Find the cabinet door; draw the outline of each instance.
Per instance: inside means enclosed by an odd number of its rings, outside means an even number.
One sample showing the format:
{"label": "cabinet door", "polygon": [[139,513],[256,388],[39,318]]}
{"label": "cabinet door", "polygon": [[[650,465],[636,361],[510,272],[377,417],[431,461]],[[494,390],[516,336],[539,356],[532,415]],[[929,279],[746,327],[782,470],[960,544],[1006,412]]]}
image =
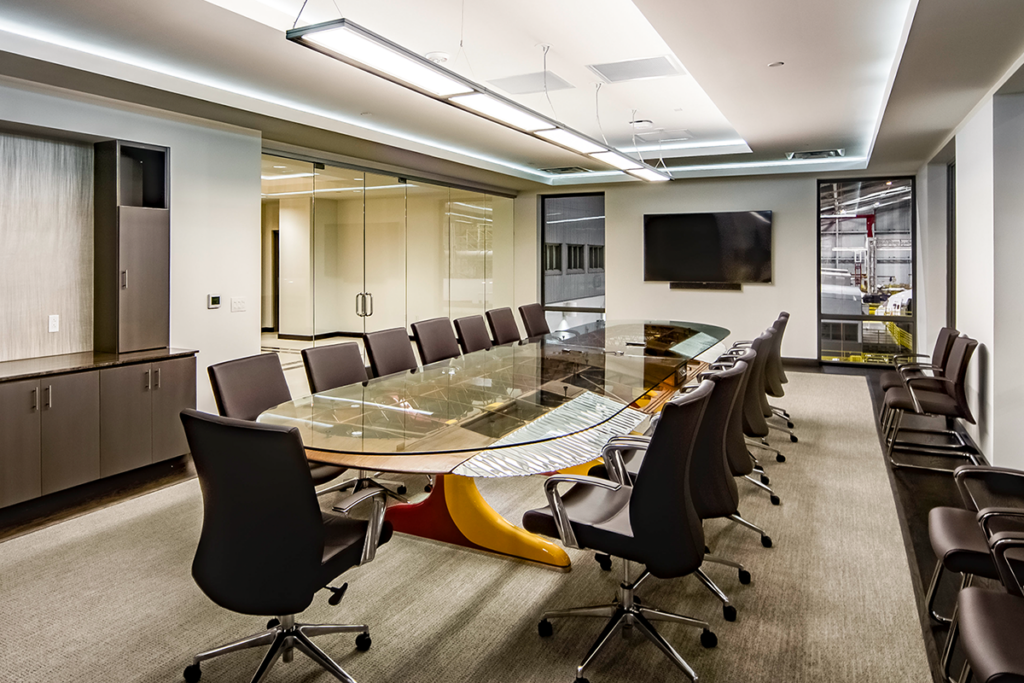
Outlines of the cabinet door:
{"label": "cabinet door", "polygon": [[0,446],[0,508],[39,496],[41,492],[40,471],[40,424],[39,409],[40,405],[39,384],[37,380],[0,383],[0,433],[4,442]]}
{"label": "cabinet door", "polygon": [[99,372],[93,371],[40,379],[41,423],[41,492],[46,494],[98,479],[100,475],[99,400]]}
{"label": "cabinet door", "polygon": [[118,353],[167,347],[169,338],[169,212],[165,209],[134,207],[118,207],[119,266],[118,329]]}
{"label": "cabinet door", "polygon": [[152,445],[154,462],[187,454],[189,449],[179,415],[184,408],[196,408],[196,360],[194,356],[158,362],[153,364],[154,380],[154,388],[152,396],[153,408],[153,434]]}
{"label": "cabinet door", "polygon": [[137,364],[100,370],[100,475],[105,477],[152,463],[152,400],[153,372],[150,364]]}

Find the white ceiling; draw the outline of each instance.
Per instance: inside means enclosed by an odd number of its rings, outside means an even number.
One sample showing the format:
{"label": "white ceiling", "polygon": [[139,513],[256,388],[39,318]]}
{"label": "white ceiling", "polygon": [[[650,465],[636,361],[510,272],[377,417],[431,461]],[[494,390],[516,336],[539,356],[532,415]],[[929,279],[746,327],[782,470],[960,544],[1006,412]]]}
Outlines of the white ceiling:
{"label": "white ceiling", "polygon": [[[926,19],[946,23],[949,31],[999,21],[998,9],[1010,11],[1006,0],[994,0],[957,18],[958,0],[861,0],[850,2],[734,0],[701,3],[694,0],[518,0],[377,0],[373,2],[309,0],[299,24],[344,16],[418,53],[441,51],[451,55],[446,66],[495,90],[490,80],[543,71],[545,45],[549,45],[547,69],[574,87],[510,97],[579,131],[624,150],[633,148],[632,118],[651,119],[656,129],[690,131],[689,147],[661,150],[660,155],[676,176],[859,169],[867,168],[891,96],[907,110],[897,73],[907,44],[913,64],[924,63],[942,44],[910,29]],[[294,22],[302,0],[153,0],[143,4],[122,0],[5,0],[0,17],[0,50],[264,117],[384,144],[509,177],[549,184],[610,181],[618,177],[599,163],[453,108],[287,41],[282,32]],[[676,58],[687,74],[601,86],[599,104],[594,91],[599,78],[586,65],[668,55]],[[842,160],[802,164],[785,160],[786,151],[845,148]],[[565,179],[547,178],[538,168],[578,166],[604,172]],[[995,38],[1003,53],[1019,48],[1024,31],[1018,23]],[[660,152],[646,151],[644,158],[656,164]],[[936,102],[943,91],[939,83],[929,95]]]}

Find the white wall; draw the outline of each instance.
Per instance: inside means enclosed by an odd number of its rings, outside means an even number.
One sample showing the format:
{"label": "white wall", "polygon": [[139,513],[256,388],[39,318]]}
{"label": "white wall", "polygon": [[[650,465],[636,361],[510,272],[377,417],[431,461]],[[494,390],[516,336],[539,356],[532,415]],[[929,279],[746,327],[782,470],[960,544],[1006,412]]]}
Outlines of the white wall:
{"label": "white wall", "polygon": [[1024,362],[1020,350],[1024,336],[1024,279],[1021,272],[1021,264],[1024,253],[1024,191],[1024,95],[996,96],[993,105],[993,181],[994,341],[993,348],[997,350],[991,363],[993,381],[992,392],[993,423],[998,426],[993,438],[992,450],[1000,465],[1024,469],[1024,449],[1020,448],[1018,431],[1024,411]]}
{"label": "white wall", "polygon": [[992,445],[996,428],[992,418],[993,394],[993,373],[995,361],[994,308],[995,295],[993,214],[994,210],[993,176],[993,107],[990,99],[964,126],[956,137],[957,163],[957,242],[956,246],[957,272],[957,328],[978,341],[979,345],[972,363],[967,385],[971,406],[979,425],[968,429],[988,458],[993,458]]}
{"label": "white wall", "polygon": [[931,353],[939,329],[946,325],[946,201],[947,167],[944,162],[924,165],[917,173],[916,184],[918,211],[918,222],[916,238],[917,262],[915,301],[917,320],[917,349],[919,353]]}
{"label": "white wall", "polygon": [[[11,80],[0,81],[0,120],[164,146],[171,148],[171,256],[170,337],[172,347],[198,349],[197,378],[198,406],[201,410],[216,411],[205,368],[210,364],[260,352],[260,136],[256,132],[214,124],[207,125],[195,119],[173,115]],[[219,292],[226,304],[215,311],[206,309],[206,295]],[[248,309],[241,313],[231,313],[230,297],[244,297]]]}
{"label": "white wall", "polygon": [[[606,307],[608,319],[663,319],[688,320],[721,325],[731,330],[731,340],[754,338],[773,322],[782,309],[790,312],[791,318],[784,341],[783,355],[787,357],[817,359],[817,302],[818,278],[816,212],[816,178],[812,176],[680,180],[667,183],[626,183],[604,186],[606,225]],[[698,290],[670,290],[668,283],[643,282],[643,214],[648,213],[773,210],[773,285],[744,285],[741,292]],[[536,194],[525,194],[516,199],[516,268],[518,273],[536,273],[538,253],[538,211]],[[540,300],[536,278],[516,277],[516,304]]]}
{"label": "white wall", "polygon": [[307,196],[286,197],[280,200],[279,225],[280,274],[279,279],[279,334],[310,338],[313,334],[313,287],[311,267],[312,242],[311,227],[312,198]]}

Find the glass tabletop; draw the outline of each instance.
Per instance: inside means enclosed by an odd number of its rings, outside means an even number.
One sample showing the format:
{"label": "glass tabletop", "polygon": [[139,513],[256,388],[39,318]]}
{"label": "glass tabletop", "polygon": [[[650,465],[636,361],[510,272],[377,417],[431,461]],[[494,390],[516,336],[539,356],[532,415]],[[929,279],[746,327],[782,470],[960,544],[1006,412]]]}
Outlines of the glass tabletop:
{"label": "glass tabletop", "polygon": [[[288,402],[264,412],[257,421],[297,427],[307,448],[362,455],[412,455],[469,452],[520,446],[564,437],[606,423],[628,407],[642,401],[661,385],[676,383],[685,376],[685,363],[725,338],[729,331],[717,326],[671,321],[598,322],[532,339],[469,354],[414,370],[339,388]],[[545,429],[526,428],[546,415]]]}

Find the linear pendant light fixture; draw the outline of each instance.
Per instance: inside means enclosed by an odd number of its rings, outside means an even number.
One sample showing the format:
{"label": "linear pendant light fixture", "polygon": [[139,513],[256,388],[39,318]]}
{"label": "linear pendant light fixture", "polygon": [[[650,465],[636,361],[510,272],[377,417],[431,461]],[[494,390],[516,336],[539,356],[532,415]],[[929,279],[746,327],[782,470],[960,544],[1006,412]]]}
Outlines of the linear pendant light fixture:
{"label": "linear pendant light fixture", "polygon": [[608,164],[646,181],[664,181],[672,179],[671,175],[639,160],[627,156],[610,147],[584,135],[455,73],[347,19],[343,18],[288,30],[285,37],[289,40],[440,101],[559,146]]}

